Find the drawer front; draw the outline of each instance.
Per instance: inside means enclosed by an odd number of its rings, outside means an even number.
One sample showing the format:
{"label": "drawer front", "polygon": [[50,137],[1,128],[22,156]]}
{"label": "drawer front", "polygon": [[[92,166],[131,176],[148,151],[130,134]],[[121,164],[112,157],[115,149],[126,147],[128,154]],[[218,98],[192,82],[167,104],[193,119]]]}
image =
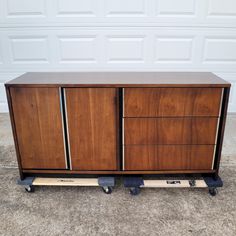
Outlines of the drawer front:
{"label": "drawer front", "polygon": [[173,117],[180,116],[219,116],[220,105],[221,101],[222,92],[222,88],[124,88],[124,117],[160,117],[169,116]]}
{"label": "drawer front", "polygon": [[183,118],[124,118],[124,145],[134,144],[138,145],[149,144],[211,144],[215,144],[216,132],[217,128],[218,118],[196,117],[192,117],[190,118],[187,117]]}
{"label": "drawer front", "polygon": [[212,165],[214,149],[214,145],[146,145],[141,146],[137,145],[132,145],[130,146],[125,146],[125,162],[124,164],[125,170],[208,170],[212,169]]}

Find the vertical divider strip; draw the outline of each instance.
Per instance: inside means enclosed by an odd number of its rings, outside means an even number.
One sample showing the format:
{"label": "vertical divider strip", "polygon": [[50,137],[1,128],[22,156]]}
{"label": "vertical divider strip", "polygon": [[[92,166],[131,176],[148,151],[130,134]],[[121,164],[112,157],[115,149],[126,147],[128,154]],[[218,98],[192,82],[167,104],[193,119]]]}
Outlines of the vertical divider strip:
{"label": "vertical divider strip", "polygon": [[119,88],[119,117],[119,169],[122,170],[123,170],[123,140],[122,142],[123,138],[122,138],[123,136],[123,128],[122,124],[123,114],[123,103],[122,88]]}
{"label": "vertical divider strip", "polygon": [[63,131],[65,152],[66,164],[66,168],[71,170],[72,169],[71,160],[70,149],[68,125],[67,113],[66,106],[66,100],[64,88],[59,87],[60,101],[61,111],[62,117]]}
{"label": "vertical divider strip", "polygon": [[125,170],[125,152],[124,147],[125,149],[124,142],[124,90],[126,89],[122,88],[121,91],[121,102],[122,100],[121,107],[121,124],[122,130],[121,128],[122,132],[121,130],[122,134],[121,135],[122,139],[121,141],[122,153],[122,170]]}

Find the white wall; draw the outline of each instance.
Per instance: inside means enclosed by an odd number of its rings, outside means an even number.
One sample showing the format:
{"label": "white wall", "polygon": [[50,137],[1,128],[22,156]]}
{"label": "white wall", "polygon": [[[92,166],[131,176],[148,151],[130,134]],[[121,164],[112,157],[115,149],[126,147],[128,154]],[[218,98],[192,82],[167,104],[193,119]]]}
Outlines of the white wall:
{"label": "white wall", "polygon": [[4,82],[28,71],[83,71],[87,70],[94,71],[108,70],[145,71],[212,71],[233,84],[230,101],[229,111],[236,112],[236,94],[235,90],[236,80],[236,0],[230,0],[19,0],[0,0],[0,111],[7,111],[5,92],[3,86]]}

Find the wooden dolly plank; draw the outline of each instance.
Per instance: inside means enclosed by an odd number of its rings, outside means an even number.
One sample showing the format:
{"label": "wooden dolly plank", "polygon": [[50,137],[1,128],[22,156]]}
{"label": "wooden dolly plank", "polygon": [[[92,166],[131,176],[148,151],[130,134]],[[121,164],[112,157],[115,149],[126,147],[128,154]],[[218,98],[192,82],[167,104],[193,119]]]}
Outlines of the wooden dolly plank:
{"label": "wooden dolly plank", "polygon": [[153,188],[185,188],[189,187],[194,188],[206,188],[208,187],[204,180],[203,179],[201,180],[195,180],[194,182],[194,186],[190,184],[191,182],[191,180],[142,180],[144,181],[144,185],[142,185],[139,187],[146,188],[144,187]]}
{"label": "wooden dolly plank", "polygon": [[33,181],[32,185],[37,186],[99,186],[98,179],[96,178],[44,178],[36,177]]}
{"label": "wooden dolly plank", "polygon": [[215,179],[211,177],[201,177],[197,179],[154,179],[144,179],[141,177],[125,177],[124,180],[124,185],[125,187],[130,189],[130,194],[133,195],[137,195],[141,192],[141,188],[208,188],[211,195],[214,196],[217,194],[217,187],[222,187],[223,183],[220,177],[216,179]]}

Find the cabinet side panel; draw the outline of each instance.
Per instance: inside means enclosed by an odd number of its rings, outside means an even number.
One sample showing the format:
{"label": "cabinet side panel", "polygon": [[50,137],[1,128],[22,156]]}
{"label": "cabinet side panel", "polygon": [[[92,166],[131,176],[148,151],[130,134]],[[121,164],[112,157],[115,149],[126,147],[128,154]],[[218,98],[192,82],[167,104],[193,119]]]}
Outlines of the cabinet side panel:
{"label": "cabinet side panel", "polygon": [[223,142],[225,127],[226,122],[228,105],[230,92],[230,87],[228,88],[224,88],[223,96],[222,101],[222,106],[221,110],[220,119],[219,125],[218,132],[215,155],[215,159],[213,165],[215,171],[216,169],[216,176],[218,175],[220,163],[221,158],[221,154],[222,150]]}
{"label": "cabinet side panel", "polygon": [[9,112],[11,123],[12,130],[14,141],[16,153],[17,160],[18,164],[19,172],[21,180],[25,179],[24,178],[24,175],[22,171],[22,167],[20,155],[18,142],[17,139],[16,129],[14,119],[14,115],[12,105],[12,101],[10,92],[10,88],[8,87],[6,87],[7,103],[8,101]]}

